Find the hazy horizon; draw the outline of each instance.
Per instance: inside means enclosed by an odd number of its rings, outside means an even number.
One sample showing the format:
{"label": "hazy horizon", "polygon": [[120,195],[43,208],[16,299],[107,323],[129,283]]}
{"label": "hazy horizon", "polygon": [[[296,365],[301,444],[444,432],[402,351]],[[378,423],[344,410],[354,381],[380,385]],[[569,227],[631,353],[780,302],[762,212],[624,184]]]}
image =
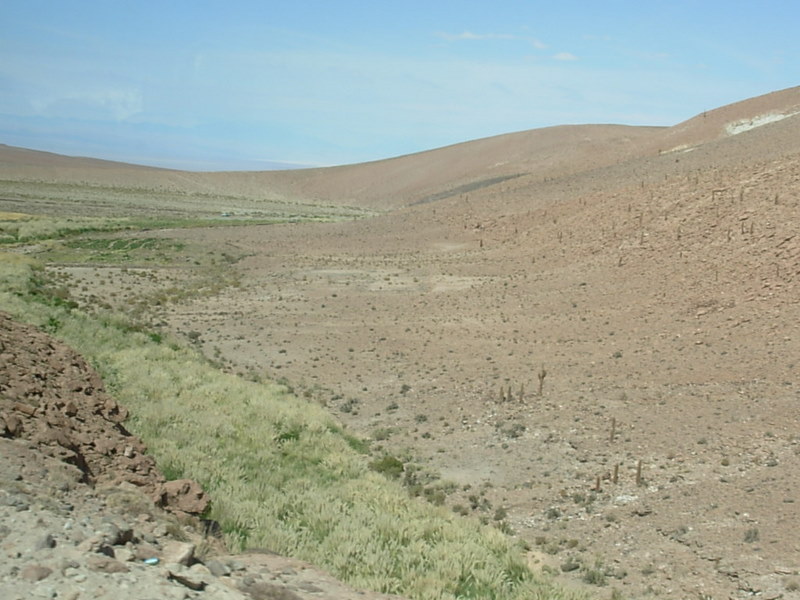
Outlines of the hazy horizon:
{"label": "hazy horizon", "polygon": [[289,5],[244,1],[229,3],[177,1],[164,5],[149,1],[112,3],[88,0],[76,5],[50,1],[10,2],[0,9],[0,143],[65,154],[191,170],[242,170],[326,166],[378,160],[501,134],[563,124],[607,123],[656,126],[670,126],[709,109],[798,84],[792,59],[800,49],[794,26],[800,16],[800,7],[781,2],[750,4],[676,2],[656,7],[623,1],[595,5],[579,2],[552,4],[501,2],[491,6],[475,2],[411,3],[302,2]]}

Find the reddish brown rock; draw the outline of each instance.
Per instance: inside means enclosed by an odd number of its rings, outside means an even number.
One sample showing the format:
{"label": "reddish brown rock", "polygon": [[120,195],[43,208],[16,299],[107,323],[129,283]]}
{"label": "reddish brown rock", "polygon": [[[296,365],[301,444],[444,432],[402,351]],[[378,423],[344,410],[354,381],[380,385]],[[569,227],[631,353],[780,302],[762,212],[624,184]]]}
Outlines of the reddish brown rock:
{"label": "reddish brown rock", "polygon": [[114,573],[119,573],[128,572],[129,568],[121,562],[109,557],[100,555],[92,555],[87,560],[87,568],[95,572]]}
{"label": "reddish brown rock", "polygon": [[196,515],[202,514],[208,506],[210,501],[208,497],[199,485],[192,480],[186,479],[181,479],[164,483],[157,494],[155,500],[158,505],[171,508],[183,512]]}
{"label": "reddish brown rock", "polygon": [[0,344],[5,360],[0,363],[0,436],[26,439],[37,445],[44,454],[75,465],[81,470],[87,483],[104,484],[126,481],[134,484],[169,510],[191,514],[201,514],[210,502],[199,484],[186,480],[166,484],[152,457],[145,455],[146,446],[140,439],[126,431],[122,424],[128,416],[128,411],[104,392],[101,378],[81,356],[68,347],[32,326],[16,322],[5,313],[0,312]]}
{"label": "reddish brown rock", "polygon": [[8,435],[11,437],[18,437],[23,433],[22,421],[15,414],[6,414],[1,417],[3,423],[1,428],[5,430],[2,435]]}
{"label": "reddish brown rock", "polygon": [[27,565],[20,570],[20,577],[29,581],[39,581],[48,577],[52,572],[51,568],[40,565],[30,564],[32,565]]}

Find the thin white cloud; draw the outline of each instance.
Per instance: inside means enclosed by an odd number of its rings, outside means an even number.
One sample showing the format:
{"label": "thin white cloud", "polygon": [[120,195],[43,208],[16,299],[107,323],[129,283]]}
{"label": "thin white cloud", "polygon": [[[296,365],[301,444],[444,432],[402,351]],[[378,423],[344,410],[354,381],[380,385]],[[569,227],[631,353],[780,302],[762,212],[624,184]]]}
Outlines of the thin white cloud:
{"label": "thin white cloud", "polygon": [[567,52],[560,52],[552,56],[555,60],[564,61],[577,61],[578,57],[571,53]]}
{"label": "thin white cloud", "polygon": [[586,34],[582,36],[584,40],[595,41],[603,41],[605,42],[612,41],[612,37],[608,35],[602,35]]}
{"label": "thin white cloud", "polygon": [[143,100],[141,91],[134,88],[95,87],[94,89],[73,89],[69,90],[59,89],[52,90],[44,95],[36,97],[30,99],[30,104],[36,113],[48,116],[56,116],[66,118],[84,118],[90,116],[100,116],[119,121],[127,120],[143,111]]}
{"label": "thin white cloud", "polygon": [[511,39],[515,39],[516,36],[510,34],[488,33],[478,34],[480,33],[474,33],[470,31],[465,31],[458,34],[453,34],[442,32],[437,33],[438,36],[448,41],[474,40]]}
{"label": "thin white cloud", "polygon": [[470,41],[493,40],[519,40],[529,42],[534,48],[541,49],[547,48],[547,45],[535,38],[528,36],[522,36],[513,34],[501,33],[477,33],[467,30],[457,34],[453,34],[445,32],[437,32],[437,36],[447,41]]}

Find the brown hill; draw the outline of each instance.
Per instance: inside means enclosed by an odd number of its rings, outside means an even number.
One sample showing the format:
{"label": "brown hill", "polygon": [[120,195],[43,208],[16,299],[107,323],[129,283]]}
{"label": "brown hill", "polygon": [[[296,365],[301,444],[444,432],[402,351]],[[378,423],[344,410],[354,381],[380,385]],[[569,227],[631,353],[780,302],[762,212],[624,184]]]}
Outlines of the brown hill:
{"label": "brown hill", "polygon": [[283,199],[299,202],[335,202],[385,210],[487,187],[525,175],[537,180],[561,177],[660,153],[687,153],[704,144],[730,137],[732,133],[748,131],[800,112],[800,88],[790,88],[709,111],[669,128],[602,125],[559,126],[491,137],[428,151],[375,162],[327,168],[288,171],[199,173],[154,168],[79,157],[70,157],[0,145],[0,179],[8,181],[39,181],[213,194],[238,195],[246,197]]}
{"label": "brown hill", "polygon": [[611,164],[635,154],[639,142],[649,138],[658,128],[634,127],[611,125],[587,125],[555,127],[493,137],[382,161],[338,167],[289,171],[197,173],[153,168],[79,157],[70,157],[0,145],[0,180],[99,185],[111,187],[225,194],[259,198],[277,198],[300,202],[322,201],[381,209],[387,209],[487,186],[525,174],[553,177],[584,169]]}
{"label": "brown hill", "polygon": [[376,162],[330,168],[270,173],[267,180],[287,194],[343,200],[351,204],[387,209],[426,201],[494,185],[524,175],[531,175],[541,178],[562,176],[576,171],[607,165],[635,155],[639,143],[651,137],[659,128],[633,127],[613,125],[556,126],[554,127],[492,137]]}
{"label": "brown hill", "polygon": [[659,149],[664,152],[689,150],[701,144],[747,131],[800,113],[800,87],[793,87],[742,101],[704,112],[686,121],[669,128],[658,137]]}

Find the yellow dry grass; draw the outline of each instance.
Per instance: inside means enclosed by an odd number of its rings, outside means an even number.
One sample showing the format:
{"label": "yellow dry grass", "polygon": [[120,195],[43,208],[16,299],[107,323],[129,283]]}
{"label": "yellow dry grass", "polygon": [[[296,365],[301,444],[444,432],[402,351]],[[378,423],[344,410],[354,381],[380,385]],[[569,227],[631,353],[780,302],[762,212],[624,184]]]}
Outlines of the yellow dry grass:
{"label": "yellow dry grass", "polygon": [[0,221],[17,221],[26,219],[33,218],[33,216],[25,213],[12,212],[8,212],[0,211]]}

